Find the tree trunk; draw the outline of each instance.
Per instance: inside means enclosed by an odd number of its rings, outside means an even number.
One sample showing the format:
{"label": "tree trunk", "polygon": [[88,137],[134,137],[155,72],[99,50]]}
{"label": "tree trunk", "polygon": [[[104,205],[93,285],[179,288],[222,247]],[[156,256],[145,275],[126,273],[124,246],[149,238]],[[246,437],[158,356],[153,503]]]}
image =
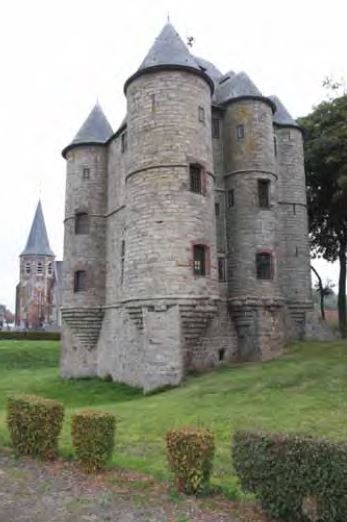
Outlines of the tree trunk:
{"label": "tree trunk", "polygon": [[339,277],[338,300],[338,306],[339,328],[342,338],[346,338],[347,334],[346,321],[346,245],[341,245],[339,254],[340,272]]}
{"label": "tree trunk", "polygon": [[314,273],[316,276],[318,280],[318,289],[320,296],[320,303],[321,317],[324,322],[325,320],[325,313],[324,300],[324,296],[323,285],[322,280],[319,274],[315,268],[311,265],[311,269]]}

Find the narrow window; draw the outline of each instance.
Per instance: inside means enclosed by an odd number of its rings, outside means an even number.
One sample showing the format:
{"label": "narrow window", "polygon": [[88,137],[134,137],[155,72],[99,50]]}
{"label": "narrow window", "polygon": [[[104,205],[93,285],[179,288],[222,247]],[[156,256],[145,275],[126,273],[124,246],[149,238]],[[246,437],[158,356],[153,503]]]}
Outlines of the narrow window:
{"label": "narrow window", "polygon": [[121,272],[120,276],[121,284],[122,286],[124,279],[124,271],[125,253],[125,242],[126,241],[122,240],[121,247]]}
{"label": "narrow window", "polygon": [[293,207],[293,215],[296,215],[296,205],[294,202]]}
{"label": "narrow window", "polygon": [[121,136],[121,150],[123,154],[127,149],[127,132],[124,132]]}
{"label": "narrow window", "polygon": [[200,106],[199,105],[198,114],[199,121],[204,123],[205,121],[205,111],[204,107]]}
{"label": "narrow window", "polygon": [[87,278],[86,271],[76,271],[74,274],[74,292],[86,291],[87,287]]}
{"label": "narrow window", "polygon": [[223,257],[218,257],[218,277],[220,282],[225,282],[225,258]]}
{"label": "narrow window", "polygon": [[202,191],[202,179],[201,181],[202,175],[201,168],[199,165],[195,164],[191,164],[189,167],[190,177],[190,190],[193,192],[197,193],[201,193]]}
{"label": "narrow window", "polygon": [[41,261],[40,260],[37,264],[37,273],[38,275],[42,275],[43,273],[43,265]]}
{"label": "narrow window", "polygon": [[234,205],[234,191],[233,189],[229,189],[227,193],[227,200],[228,208],[233,207]]}
{"label": "narrow window", "polygon": [[25,265],[25,274],[29,275],[31,272],[31,266],[30,262],[27,262]]}
{"label": "narrow window", "polygon": [[299,255],[299,250],[297,245],[295,251],[295,256],[298,257]]}
{"label": "narrow window", "polygon": [[268,280],[273,278],[273,270],[272,255],[268,253],[260,253],[256,254],[256,267],[257,279],[263,279]]}
{"label": "narrow window", "polygon": [[89,217],[88,213],[86,213],[80,212],[82,213],[77,213],[75,216],[75,234],[88,234],[89,232]]}
{"label": "narrow window", "polygon": [[220,207],[219,203],[215,203],[215,215],[218,216],[220,215]]}
{"label": "narrow window", "polygon": [[82,175],[82,179],[85,180],[89,179],[90,177],[90,171],[89,167],[83,167]]}
{"label": "narrow window", "polygon": [[278,137],[274,136],[274,155],[276,158],[277,154],[277,138]]}
{"label": "narrow window", "polygon": [[240,140],[244,139],[245,133],[244,129],[244,125],[242,124],[236,126],[236,136],[238,140]]}
{"label": "narrow window", "polygon": [[222,362],[224,360],[225,356],[225,349],[223,348],[218,350],[218,358],[219,362]]}
{"label": "narrow window", "polygon": [[269,192],[270,184],[269,180],[258,179],[258,193],[259,207],[262,208],[269,208]]}
{"label": "narrow window", "polygon": [[220,122],[219,118],[212,118],[212,137],[216,139],[219,139],[220,137]]}
{"label": "narrow window", "polygon": [[47,266],[47,274],[48,276],[52,276],[53,271],[52,268],[52,262],[49,262]]}
{"label": "narrow window", "polygon": [[193,270],[195,275],[204,276],[205,276],[206,272],[206,249],[204,245],[194,245],[193,250]]}

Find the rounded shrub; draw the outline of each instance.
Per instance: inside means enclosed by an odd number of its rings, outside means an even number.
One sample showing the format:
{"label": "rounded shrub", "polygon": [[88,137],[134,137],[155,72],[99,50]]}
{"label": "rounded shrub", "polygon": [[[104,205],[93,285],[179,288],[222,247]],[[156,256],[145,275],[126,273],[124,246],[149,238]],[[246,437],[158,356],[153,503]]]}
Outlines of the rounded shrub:
{"label": "rounded shrub", "polygon": [[95,410],[83,410],[73,415],[71,425],[72,442],[77,458],[86,470],[90,472],[103,468],[111,458],[114,447],[115,423],[115,418],[112,414]]}
{"label": "rounded shrub", "polygon": [[52,459],[56,457],[58,452],[58,440],[62,425],[64,414],[64,406],[60,402],[33,395],[10,395],[7,400],[7,423],[13,447],[16,453],[23,455],[27,455],[36,456],[45,459]]}
{"label": "rounded shrub", "polygon": [[166,434],[167,456],[170,470],[174,473],[176,486],[178,490],[187,494],[195,494],[200,493],[208,488],[209,481],[212,470],[214,453],[214,438],[212,433],[208,430],[194,427],[183,427],[178,429],[173,429]]}

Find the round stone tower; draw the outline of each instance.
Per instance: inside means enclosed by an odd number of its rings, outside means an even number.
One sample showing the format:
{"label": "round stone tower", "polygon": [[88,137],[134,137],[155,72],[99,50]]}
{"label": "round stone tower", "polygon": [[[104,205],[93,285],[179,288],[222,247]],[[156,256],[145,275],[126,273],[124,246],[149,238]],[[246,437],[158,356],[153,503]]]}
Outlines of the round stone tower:
{"label": "round stone tower", "polygon": [[276,106],[276,111],[274,117],[274,124],[276,140],[276,156],[279,178],[279,224],[281,229],[280,246],[281,254],[280,259],[282,276],[281,281],[282,290],[293,321],[294,335],[299,338],[304,334],[305,326],[305,312],[312,308],[310,265],[310,256],[308,234],[308,224],[303,149],[302,133],[300,128],[277,97],[271,97]]}
{"label": "round stone tower", "polygon": [[96,346],[102,321],[105,296],[105,264],[106,258],[105,247],[106,225],[107,155],[105,144],[113,132],[98,103],[94,108],[70,145],[63,150],[63,156],[67,161],[64,246],[62,328],[62,349],[61,372],[63,376],[83,376],[96,374]]}
{"label": "round stone tower", "polygon": [[230,98],[225,101],[224,136],[226,195],[227,261],[229,301],[231,313],[235,321],[238,335],[239,355],[241,359],[270,358],[283,347],[283,300],[280,294],[277,227],[278,181],[275,158],[273,124],[274,103],[267,98],[264,98],[244,72],[232,77],[230,84]]}
{"label": "round stone tower", "polygon": [[130,302],[148,306],[151,311],[154,306],[177,307],[182,320],[183,364],[186,370],[192,365],[194,344],[203,328],[215,310],[214,304],[218,294],[214,200],[214,184],[211,133],[211,92],[214,84],[198,65],[169,22],[162,31],[137,72],[124,84],[127,101],[127,123],[129,158],[126,180],[127,202],[127,221],[125,241],[126,259],[124,273],[124,289]]}

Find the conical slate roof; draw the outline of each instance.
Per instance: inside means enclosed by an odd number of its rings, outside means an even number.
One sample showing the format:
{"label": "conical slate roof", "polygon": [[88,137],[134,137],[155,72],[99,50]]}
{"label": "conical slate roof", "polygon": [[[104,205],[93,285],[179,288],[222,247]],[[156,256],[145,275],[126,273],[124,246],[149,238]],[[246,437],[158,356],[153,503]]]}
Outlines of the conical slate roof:
{"label": "conical slate roof", "polygon": [[50,247],[48,238],[44,219],[42,210],[41,201],[39,200],[36,210],[34,218],[29,235],[26,246],[24,250],[21,254],[21,256],[26,255],[36,255],[55,256],[53,252]]}
{"label": "conical slate roof", "polygon": [[286,126],[286,125],[290,126],[294,126],[298,127],[297,123],[292,117],[280,100],[277,96],[273,95],[268,97],[275,103],[276,109],[274,116],[274,122],[280,125]]}
{"label": "conical slate roof", "polygon": [[67,152],[72,148],[79,145],[94,144],[105,144],[110,137],[112,136],[113,132],[112,128],[98,102],[94,107],[78,132],[72,141],[62,152],[63,157],[65,157]]}
{"label": "conical slate roof", "polygon": [[170,22],[168,22],[164,27],[155,41],[139,68],[139,70],[148,69],[146,68],[161,65],[181,65],[190,67],[199,70],[199,65],[191,54],[186,46]]}
{"label": "conical slate roof", "polygon": [[136,73],[129,78],[125,84],[125,90],[130,82],[144,72],[148,72],[153,69],[164,68],[184,68],[197,73],[205,78],[213,91],[213,82],[196,60],[178,34],[172,24],[168,21],[156,39]]}

